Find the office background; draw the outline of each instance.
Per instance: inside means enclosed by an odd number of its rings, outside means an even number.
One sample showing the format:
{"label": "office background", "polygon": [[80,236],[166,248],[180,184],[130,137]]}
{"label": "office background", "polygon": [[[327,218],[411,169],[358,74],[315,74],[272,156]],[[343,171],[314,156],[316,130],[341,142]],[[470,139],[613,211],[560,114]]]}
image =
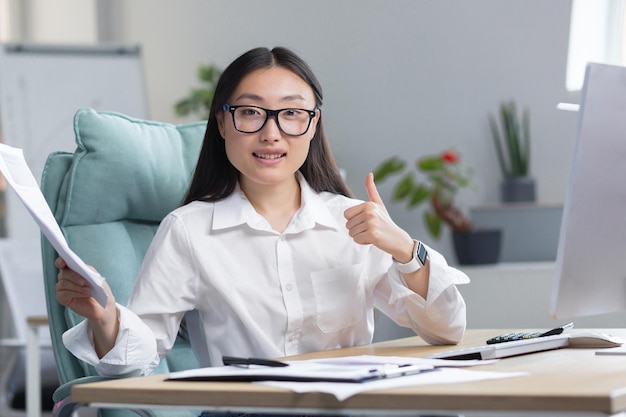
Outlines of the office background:
{"label": "office background", "polygon": [[[501,101],[513,99],[530,110],[532,142],[531,173],[537,182],[537,203],[544,206],[561,205],[565,196],[577,120],[576,114],[555,109],[558,102],[579,103],[579,93],[566,90],[568,50],[572,0],[237,0],[0,0],[0,36],[2,41],[65,44],[87,44],[110,43],[141,46],[149,114],[152,120],[179,123],[190,121],[174,115],[174,104],[199,83],[195,72],[200,64],[214,64],[222,68],[243,52],[253,47],[283,45],[293,49],[312,65],[324,88],[323,116],[336,157],[347,176],[348,183],[359,197],[365,198],[364,177],[388,156],[401,155],[411,160],[452,147],[460,152],[463,163],[474,168],[478,191],[463,191],[458,198],[463,210],[498,203],[501,176],[488,125],[488,115],[496,112]],[[547,303],[554,266],[538,265],[516,269],[501,266],[467,269],[473,284],[460,288],[468,303],[468,327],[540,328],[557,324],[547,317]],[[378,187],[394,220],[414,236],[425,240],[454,263],[451,239],[447,231],[440,241],[432,241],[426,234],[419,213],[390,202],[391,185],[385,182]],[[578,327],[622,327],[623,314],[576,320]],[[406,332],[386,323],[378,326],[377,340],[403,336]]]}
{"label": "office background", "polygon": [[[365,198],[364,177],[384,159],[395,154],[414,160],[420,156],[453,147],[461,153],[463,162],[474,168],[478,191],[462,190],[458,200],[464,209],[498,203],[501,176],[488,126],[488,114],[496,112],[500,101],[512,99],[530,110],[532,141],[531,172],[537,181],[537,199],[540,204],[561,204],[564,198],[576,126],[576,114],[555,110],[558,102],[578,102],[578,94],[565,88],[571,7],[571,0],[445,0],[421,0],[297,1],[277,0],[255,1],[181,0],[174,2],[163,0],[27,0],[11,2],[8,36],[12,41],[91,44],[101,42],[141,45],[150,118],[176,123],[188,120],[175,117],[172,105],[199,84],[196,73],[199,64],[213,64],[223,67],[241,53],[253,47],[283,45],[294,49],[312,65],[325,89],[323,116],[339,164],[345,169],[349,184],[359,197]],[[434,242],[425,233],[419,212],[406,210],[401,204],[387,203],[393,218],[413,235],[426,240],[449,257],[453,258],[449,234]],[[379,185],[382,196],[389,202],[391,182]]]}
{"label": "office background", "polygon": [[[4,41],[87,45],[107,43],[141,46],[149,117],[159,121],[181,123],[193,118],[176,118],[173,105],[199,83],[196,71],[201,64],[212,64],[223,67],[250,47],[283,45],[294,49],[310,63],[325,89],[323,116],[337,160],[346,173],[349,184],[360,198],[365,198],[364,176],[390,155],[400,155],[410,160],[454,146],[461,154],[464,163],[474,168],[478,191],[463,190],[458,198],[462,209],[498,205],[501,176],[488,126],[488,115],[496,112],[501,101],[512,99],[530,111],[532,140],[531,173],[537,182],[537,206],[560,207],[565,197],[578,114],[556,110],[557,102],[579,103],[579,93],[566,88],[572,0],[320,0],[315,2],[282,0],[176,0],[0,0],[0,35]],[[555,263],[550,262],[464,267],[473,283],[459,287],[468,304],[468,326],[475,328],[539,328],[561,324],[547,315]],[[443,253],[452,264],[456,262],[448,229],[440,241],[433,241],[425,232],[419,211],[407,211],[403,205],[390,203],[391,183],[382,183],[378,187],[394,220],[417,238],[421,238]],[[622,313],[577,319],[577,327],[603,327],[623,324]],[[378,325],[378,339],[400,336],[394,325]],[[534,245],[547,239],[538,237],[521,239],[522,245]]]}

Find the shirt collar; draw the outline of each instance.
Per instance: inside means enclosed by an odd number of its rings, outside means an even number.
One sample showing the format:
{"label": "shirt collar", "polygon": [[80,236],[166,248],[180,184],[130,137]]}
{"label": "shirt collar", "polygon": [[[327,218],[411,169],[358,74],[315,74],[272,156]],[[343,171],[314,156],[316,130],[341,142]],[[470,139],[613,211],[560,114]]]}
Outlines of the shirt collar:
{"label": "shirt collar", "polygon": [[[271,230],[267,221],[256,212],[238,184],[235,190],[228,198],[215,203],[212,227],[215,230],[225,229],[246,224],[255,229],[264,230]],[[312,229],[317,224],[335,229],[339,227],[338,223],[329,210],[320,194],[316,193],[309,185],[300,172],[297,172],[296,177],[300,184],[302,205],[294,216],[284,233],[297,232],[308,229]]]}

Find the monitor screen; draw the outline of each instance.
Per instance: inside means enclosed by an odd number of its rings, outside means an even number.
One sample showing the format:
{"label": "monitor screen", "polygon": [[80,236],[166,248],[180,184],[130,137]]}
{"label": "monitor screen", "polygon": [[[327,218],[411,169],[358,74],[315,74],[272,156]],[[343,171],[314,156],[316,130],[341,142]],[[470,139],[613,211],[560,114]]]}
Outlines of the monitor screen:
{"label": "monitor screen", "polygon": [[580,106],[576,141],[561,225],[555,276],[551,297],[550,314],[556,318],[564,318],[586,316],[626,310],[626,67],[592,63],[587,66]]}

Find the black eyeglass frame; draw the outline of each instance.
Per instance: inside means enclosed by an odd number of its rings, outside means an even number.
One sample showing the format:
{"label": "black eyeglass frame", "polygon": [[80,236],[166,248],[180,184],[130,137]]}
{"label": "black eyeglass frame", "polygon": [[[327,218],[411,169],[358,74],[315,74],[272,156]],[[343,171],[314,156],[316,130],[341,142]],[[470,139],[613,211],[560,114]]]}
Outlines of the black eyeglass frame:
{"label": "black eyeglass frame", "polygon": [[[319,110],[316,106],[313,110],[298,108],[286,108],[274,110],[264,108],[259,106],[251,105],[230,106],[227,102],[223,106],[223,110],[231,113],[233,121],[233,125],[238,132],[251,134],[256,133],[262,130],[270,117],[274,117],[279,130],[284,134],[291,137],[297,137],[305,135],[310,128],[311,122]],[[243,107],[255,108],[262,110],[266,113],[266,117],[262,125],[257,130],[250,132],[240,130],[237,126],[235,119],[235,110]],[[308,113],[309,119],[307,127],[303,133],[295,135],[285,132],[281,126],[278,116],[280,112],[284,111],[286,110],[296,110]]]}

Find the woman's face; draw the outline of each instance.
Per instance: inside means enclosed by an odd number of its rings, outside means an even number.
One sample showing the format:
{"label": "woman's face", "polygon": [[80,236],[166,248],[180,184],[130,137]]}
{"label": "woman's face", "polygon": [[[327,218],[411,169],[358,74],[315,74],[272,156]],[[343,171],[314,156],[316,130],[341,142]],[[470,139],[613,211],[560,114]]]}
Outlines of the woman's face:
{"label": "woman's face", "polygon": [[[228,159],[241,174],[240,181],[242,188],[257,185],[276,185],[295,180],[294,174],[302,165],[307,157],[311,141],[315,133],[319,115],[317,111],[306,133],[301,136],[288,136],[280,130],[275,117],[269,117],[262,129],[254,133],[242,133],[235,128],[232,113],[224,111],[217,116],[219,131],[225,141],[225,148]],[[315,98],[312,88],[302,79],[294,73],[281,67],[255,70],[243,78],[227,103],[231,106],[256,106],[271,110],[290,108],[313,110],[315,106]],[[287,121],[281,126],[285,129],[288,125]],[[245,114],[254,113],[248,110]],[[289,117],[291,113],[284,115]]]}

